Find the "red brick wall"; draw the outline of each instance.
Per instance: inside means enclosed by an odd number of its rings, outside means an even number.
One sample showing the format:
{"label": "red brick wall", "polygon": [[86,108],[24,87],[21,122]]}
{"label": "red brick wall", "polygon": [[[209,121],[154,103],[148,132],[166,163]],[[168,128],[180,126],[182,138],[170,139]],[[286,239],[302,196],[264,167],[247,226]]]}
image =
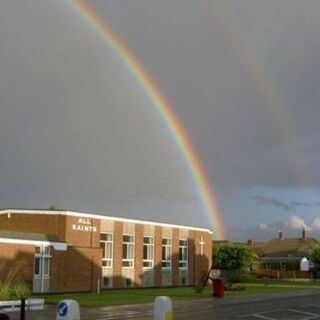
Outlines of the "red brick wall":
{"label": "red brick wall", "polygon": [[68,247],[68,251],[53,251],[52,255],[51,272],[50,292],[95,291],[97,290],[97,285],[98,281],[101,277],[101,268],[102,250],[99,248],[82,248]]}
{"label": "red brick wall", "polygon": [[144,226],[141,224],[136,224],[135,227],[135,256],[134,267],[135,269],[134,274],[135,272],[134,279],[134,286],[136,287],[140,287],[142,286],[143,278],[143,244]]}
{"label": "red brick wall", "polygon": [[172,284],[173,286],[177,286],[179,283],[179,229],[175,228],[173,228],[172,237]]}
{"label": "red brick wall", "polygon": [[154,286],[161,286],[162,282],[162,265],[161,267],[162,261],[162,228],[158,226],[155,227],[154,236]]}
{"label": "red brick wall", "polygon": [[[212,262],[212,235],[206,232],[195,231],[194,234],[195,259],[195,284],[198,284],[201,276],[202,271],[203,272],[207,273],[209,270],[211,266]],[[201,256],[201,249],[200,245],[201,237],[202,237],[204,244],[203,249],[203,253]]]}
{"label": "red brick wall", "polygon": [[5,264],[5,269],[4,273],[6,273],[10,270],[17,270],[18,272],[16,279],[17,280],[27,281],[28,283],[32,284],[33,278],[34,256],[35,252],[35,246],[31,245],[12,244],[0,243],[0,264]]}
{"label": "red brick wall", "polygon": [[[100,247],[100,231],[101,221],[97,219],[82,218],[78,217],[68,216],[66,218],[66,227],[65,232],[66,236],[65,239],[69,246],[89,247]],[[84,228],[87,227],[93,227],[97,231],[83,231],[73,230],[73,226],[79,226]],[[87,223],[80,223],[85,221]]]}
{"label": "red brick wall", "polygon": [[194,236],[195,232],[190,230],[189,232],[188,245],[188,285],[192,285],[194,284],[195,268],[195,241]]}
{"label": "red brick wall", "polygon": [[2,229],[19,231],[26,232],[53,234],[59,235],[62,241],[64,238],[65,229],[64,227],[66,216],[55,215],[39,214],[11,214],[10,218],[8,218],[8,215],[0,215],[0,228]]}
{"label": "red brick wall", "polygon": [[123,227],[123,223],[121,222],[115,222],[114,227],[114,248],[113,265],[114,263],[113,270],[114,274],[113,283],[114,288],[118,288],[122,287],[122,241]]}

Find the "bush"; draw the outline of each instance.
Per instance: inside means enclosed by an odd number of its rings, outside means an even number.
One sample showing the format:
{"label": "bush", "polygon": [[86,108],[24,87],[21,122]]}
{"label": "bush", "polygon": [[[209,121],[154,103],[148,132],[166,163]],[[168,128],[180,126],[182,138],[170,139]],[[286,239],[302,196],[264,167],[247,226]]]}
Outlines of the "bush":
{"label": "bush", "polygon": [[0,283],[0,301],[2,301],[9,300],[11,296],[11,293],[10,284],[6,283]]}
{"label": "bush", "polygon": [[14,290],[16,297],[20,299],[26,299],[30,297],[31,293],[31,291],[29,287],[26,283],[20,283],[16,285],[15,284]]}
{"label": "bush", "polygon": [[251,274],[247,273],[249,274],[235,274],[232,278],[231,282],[236,283],[250,283],[255,282],[257,281],[257,277],[255,275]]}

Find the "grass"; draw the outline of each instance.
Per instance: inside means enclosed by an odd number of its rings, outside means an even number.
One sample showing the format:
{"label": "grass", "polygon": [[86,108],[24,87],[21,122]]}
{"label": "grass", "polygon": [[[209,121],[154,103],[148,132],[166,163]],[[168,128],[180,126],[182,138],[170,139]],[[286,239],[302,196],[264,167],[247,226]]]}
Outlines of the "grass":
{"label": "grass", "polygon": [[[46,303],[52,304],[56,304],[63,299],[73,299],[78,301],[82,307],[99,307],[116,305],[150,303],[154,301],[155,297],[163,295],[169,296],[174,300],[182,300],[193,299],[210,298],[212,295],[212,289],[207,287],[200,293],[196,292],[194,288],[190,287],[180,287],[178,288],[167,288],[131,289],[107,290],[101,292],[100,294],[94,293],[76,293],[53,295],[44,295]],[[239,296],[277,292],[281,292],[319,287],[313,283],[290,282],[278,281],[275,283],[252,283],[244,284],[246,290],[236,291],[226,291],[225,296]]]}

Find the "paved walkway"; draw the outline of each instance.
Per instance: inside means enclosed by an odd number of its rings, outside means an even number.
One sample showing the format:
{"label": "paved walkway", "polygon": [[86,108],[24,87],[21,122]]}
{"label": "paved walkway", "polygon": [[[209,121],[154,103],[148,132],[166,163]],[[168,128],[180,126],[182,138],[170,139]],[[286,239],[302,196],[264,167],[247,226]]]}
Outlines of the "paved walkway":
{"label": "paved walkway", "polygon": [[[173,307],[174,315],[177,315],[179,319],[181,315],[191,313],[196,314],[198,310],[202,312],[217,307],[229,306],[242,304],[260,302],[281,299],[283,299],[295,297],[295,298],[311,296],[320,294],[320,289],[308,289],[304,290],[291,291],[285,292],[250,295],[226,297],[221,299],[205,298],[200,299],[177,301],[173,301]],[[138,305],[129,305],[108,307],[96,308],[81,308],[81,320],[97,320],[106,319],[110,320],[125,319],[152,319],[153,313],[153,304],[140,304]],[[55,320],[55,306],[51,305],[46,305],[45,310],[34,312],[27,312],[27,320]],[[10,313],[10,320],[19,320],[19,313],[15,312],[16,313]]]}

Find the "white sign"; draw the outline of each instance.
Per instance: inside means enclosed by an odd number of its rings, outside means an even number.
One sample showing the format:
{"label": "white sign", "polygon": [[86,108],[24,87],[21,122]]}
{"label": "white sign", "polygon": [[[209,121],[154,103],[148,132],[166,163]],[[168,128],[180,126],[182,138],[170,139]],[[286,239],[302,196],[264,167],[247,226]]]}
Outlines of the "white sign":
{"label": "white sign", "polygon": [[309,271],[310,268],[308,259],[304,257],[304,258],[301,259],[300,264],[300,270],[303,271]]}
{"label": "white sign", "polygon": [[60,301],[57,307],[56,314],[56,320],[80,320],[80,308],[78,302],[74,300],[63,300],[61,301]]}
{"label": "white sign", "polygon": [[72,230],[75,231],[92,232],[96,232],[97,230],[97,228],[96,227],[92,225],[92,220],[89,218],[79,218],[78,221],[78,223],[72,225]]}

